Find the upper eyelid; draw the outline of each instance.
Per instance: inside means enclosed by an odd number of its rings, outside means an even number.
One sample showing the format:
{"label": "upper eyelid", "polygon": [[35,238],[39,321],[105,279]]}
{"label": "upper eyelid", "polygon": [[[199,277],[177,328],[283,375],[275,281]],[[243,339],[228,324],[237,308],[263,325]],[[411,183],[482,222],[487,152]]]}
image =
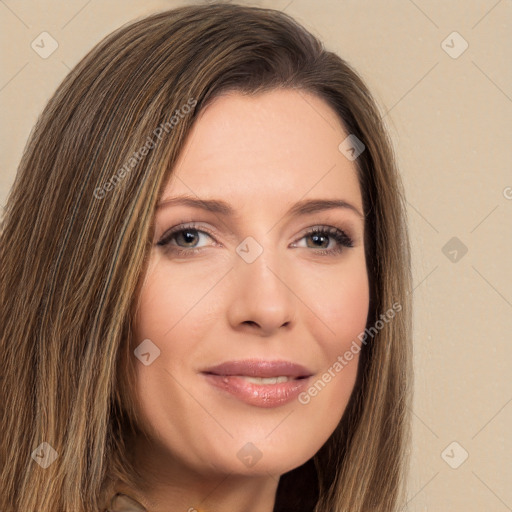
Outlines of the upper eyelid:
{"label": "upper eyelid", "polygon": [[[310,227],[318,225],[331,225],[343,231],[355,241],[363,242],[366,225],[366,217],[362,217],[353,214],[353,210],[332,208],[298,214],[291,219],[286,224],[298,222],[302,223],[307,222]],[[221,233],[234,243],[238,240],[239,236],[225,221],[220,219],[219,216],[214,214],[216,218],[213,222],[222,224],[222,229],[212,228],[213,233]],[[183,217],[198,217],[198,212],[180,213],[178,217],[182,217],[181,222],[175,226],[187,225],[193,223],[210,223],[208,212],[199,213],[200,216],[206,217],[203,221],[189,220],[184,220]],[[234,222],[234,228],[240,229],[241,224],[238,215]],[[273,224],[269,231],[277,227],[283,219],[282,217],[279,221]],[[174,228],[170,228],[163,232],[163,236]],[[157,218],[165,219],[165,217],[157,213]],[[343,215],[340,221],[339,214]],[[318,220],[320,216],[323,220]],[[314,222],[316,218],[319,222]]]}
{"label": "upper eyelid", "polygon": [[169,237],[187,229],[193,230],[197,230],[199,232],[203,232],[212,238],[216,237],[215,236],[215,230],[206,228],[199,222],[182,222],[171,228],[167,230],[161,235],[160,240],[163,240]]}

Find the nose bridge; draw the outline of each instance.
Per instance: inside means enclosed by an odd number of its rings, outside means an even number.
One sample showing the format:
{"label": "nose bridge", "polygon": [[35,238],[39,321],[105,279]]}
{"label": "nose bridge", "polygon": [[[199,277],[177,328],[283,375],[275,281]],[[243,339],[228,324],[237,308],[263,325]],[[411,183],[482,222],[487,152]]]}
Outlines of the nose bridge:
{"label": "nose bridge", "polygon": [[256,291],[260,289],[266,292],[274,292],[281,293],[283,286],[283,277],[280,275],[282,266],[279,261],[279,257],[277,248],[270,248],[266,247],[260,255],[259,255],[250,263],[245,260],[237,262],[235,269],[239,278],[243,280]]}
{"label": "nose bridge", "polygon": [[[236,250],[240,260],[235,266],[235,270],[240,271],[244,277],[252,281],[256,281],[260,280],[263,286],[278,291],[283,291],[285,276],[285,266],[283,248],[281,243],[277,234],[277,230],[268,230],[261,229],[252,235],[247,236],[239,245]],[[264,224],[268,227],[269,223]]]}
{"label": "nose bridge", "polygon": [[231,320],[233,324],[248,323],[256,324],[269,335],[275,329],[288,324],[292,321],[295,315],[294,309],[296,305],[295,298],[288,285],[283,258],[276,243],[270,244],[271,236],[265,236],[265,246],[252,237],[248,237],[236,248],[237,256],[234,267],[234,301],[231,308]]}

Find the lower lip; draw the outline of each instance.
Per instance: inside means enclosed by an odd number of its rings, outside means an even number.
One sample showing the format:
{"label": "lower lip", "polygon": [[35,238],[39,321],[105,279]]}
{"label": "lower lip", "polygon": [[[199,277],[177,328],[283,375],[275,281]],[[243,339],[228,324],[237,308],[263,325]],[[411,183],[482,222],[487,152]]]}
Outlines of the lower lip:
{"label": "lower lip", "polygon": [[222,376],[210,374],[204,374],[207,380],[210,384],[227,392],[238,399],[250,405],[265,408],[271,408],[281,406],[291,402],[308,386],[309,378],[295,379],[280,383],[272,384],[258,384],[252,383],[239,376]]}

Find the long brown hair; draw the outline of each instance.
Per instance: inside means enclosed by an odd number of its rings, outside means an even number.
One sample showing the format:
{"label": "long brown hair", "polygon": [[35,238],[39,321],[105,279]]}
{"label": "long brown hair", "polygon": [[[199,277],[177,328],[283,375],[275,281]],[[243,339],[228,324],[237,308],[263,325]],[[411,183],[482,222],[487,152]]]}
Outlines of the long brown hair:
{"label": "long brown hair", "polygon": [[[411,299],[410,253],[403,191],[390,142],[374,99],[356,72],[290,17],[279,11],[226,3],[182,7],[140,19],[115,31],[90,51],[61,84],[42,113],[27,144],[2,219],[0,238],[0,297],[1,439],[0,511],[98,511],[104,504],[112,483],[118,479],[135,488],[141,478],[128,450],[133,436],[140,434],[136,400],[130,386],[134,373],[132,327],[133,308],[151,244],[155,206],[199,111],[220,94],[233,89],[250,95],[283,87],[317,94],[337,112],[347,132],[361,140],[366,148],[356,161],[365,215],[365,247],[370,286],[370,310],[366,327],[371,328],[395,302],[402,310],[362,345],[356,385],[342,420],[327,442],[311,460],[281,477],[274,510],[391,512],[403,505],[409,441],[409,405],[411,397]],[[36,464],[38,457],[52,463],[46,464]]]}

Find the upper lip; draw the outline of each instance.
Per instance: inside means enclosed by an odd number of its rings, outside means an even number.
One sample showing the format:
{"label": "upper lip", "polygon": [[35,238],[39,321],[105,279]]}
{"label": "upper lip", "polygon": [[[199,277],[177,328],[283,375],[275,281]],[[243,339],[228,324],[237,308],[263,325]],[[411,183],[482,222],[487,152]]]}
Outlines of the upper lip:
{"label": "upper lip", "polygon": [[313,373],[303,366],[288,361],[276,360],[271,361],[265,360],[249,359],[251,360],[238,360],[225,362],[215,366],[204,369],[201,373],[206,373],[221,376],[244,376],[266,378],[284,376],[298,378],[311,376]]}

